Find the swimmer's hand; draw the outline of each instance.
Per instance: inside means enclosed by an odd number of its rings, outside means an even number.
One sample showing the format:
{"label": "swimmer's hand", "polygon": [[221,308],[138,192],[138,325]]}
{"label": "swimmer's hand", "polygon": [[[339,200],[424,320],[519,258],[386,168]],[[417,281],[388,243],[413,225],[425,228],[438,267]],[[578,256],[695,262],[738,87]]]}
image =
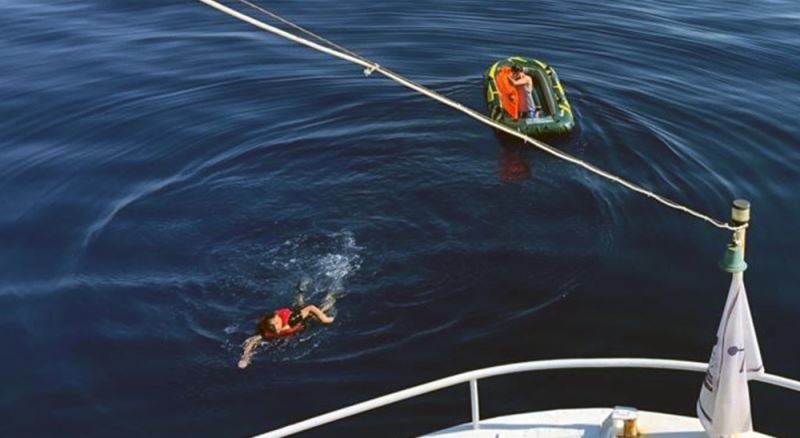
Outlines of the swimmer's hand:
{"label": "swimmer's hand", "polygon": [[327,316],[327,315],[322,318],[320,318],[320,321],[324,324],[331,324],[335,321],[335,317]]}
{"label": "swimmer's hand", "polygon": [[249,358],[243,358],[238,362],[238,366],[241,370],[242,369],[246,368],[249,364]]}

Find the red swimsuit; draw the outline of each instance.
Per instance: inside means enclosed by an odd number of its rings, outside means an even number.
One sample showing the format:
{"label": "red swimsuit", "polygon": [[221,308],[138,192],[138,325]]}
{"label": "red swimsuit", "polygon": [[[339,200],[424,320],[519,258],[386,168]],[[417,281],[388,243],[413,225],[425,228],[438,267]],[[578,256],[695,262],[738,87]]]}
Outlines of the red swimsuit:
{"label": "red swimsuit", "polygon": [[288,308],[282,308],[275,310],[275,315],[278,315],[281,320],[283,327],[288,329],[282,329],[279,333],[263,332],[262,335],[266,338],[273,338],[286,336],[302,330],[305,328],[303,322],[302,317],[299,310],[293,311]]}
{"label": "red swimsuit", "polygon": [[287,308],[282,308],[275,311],[275,312],[280,318],[284,326],[289,326],[289,319],[292,313],[291,309]]}

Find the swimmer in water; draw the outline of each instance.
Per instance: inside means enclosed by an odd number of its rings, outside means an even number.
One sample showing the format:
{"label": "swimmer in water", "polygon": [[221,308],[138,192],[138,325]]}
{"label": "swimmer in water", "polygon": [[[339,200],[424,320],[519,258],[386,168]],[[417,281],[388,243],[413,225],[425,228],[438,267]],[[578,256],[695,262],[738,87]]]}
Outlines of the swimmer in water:
{"label": "swimmer in water", "polygon": [[248,366],[256,348],[263,342],[270,339],[286,336],[304,330],[308,322],[313,318],[324,324],[332,324],[335,318],[324,313],[332,308],[336,298],[330,293],[326,296],[320,308],[314,305],[305,305],[303,295],[305,288],[303,281],[298,284],[298,294],[293,308],[281,308],[265,315],[257,325],[256,334],[245,341],[243,354],[238,364],[239,368],[243,369]]}

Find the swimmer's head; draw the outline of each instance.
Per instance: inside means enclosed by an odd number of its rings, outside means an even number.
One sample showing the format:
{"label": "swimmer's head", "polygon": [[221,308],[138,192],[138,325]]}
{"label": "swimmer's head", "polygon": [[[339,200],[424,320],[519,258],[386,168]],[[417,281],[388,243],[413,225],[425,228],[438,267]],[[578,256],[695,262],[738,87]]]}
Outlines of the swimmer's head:
{"label": "swimmer's head", "polygon": [[262,336],[267,337],[278,333],[278,325],[281,321],[276,312],[265,316],[257,325],[257,333]]}

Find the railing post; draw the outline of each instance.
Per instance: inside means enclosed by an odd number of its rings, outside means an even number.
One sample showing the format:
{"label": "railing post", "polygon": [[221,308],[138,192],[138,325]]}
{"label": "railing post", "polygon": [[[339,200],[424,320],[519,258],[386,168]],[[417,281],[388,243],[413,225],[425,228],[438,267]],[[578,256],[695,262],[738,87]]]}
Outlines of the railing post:
{"label": "railing post", "polygon": [[470,389],[471,410],[472,420],[472,426],[474,430],[478,430],[480,426],[479,427],[480,418],[479,397],[477,381],[475,378],[469,381]]}

